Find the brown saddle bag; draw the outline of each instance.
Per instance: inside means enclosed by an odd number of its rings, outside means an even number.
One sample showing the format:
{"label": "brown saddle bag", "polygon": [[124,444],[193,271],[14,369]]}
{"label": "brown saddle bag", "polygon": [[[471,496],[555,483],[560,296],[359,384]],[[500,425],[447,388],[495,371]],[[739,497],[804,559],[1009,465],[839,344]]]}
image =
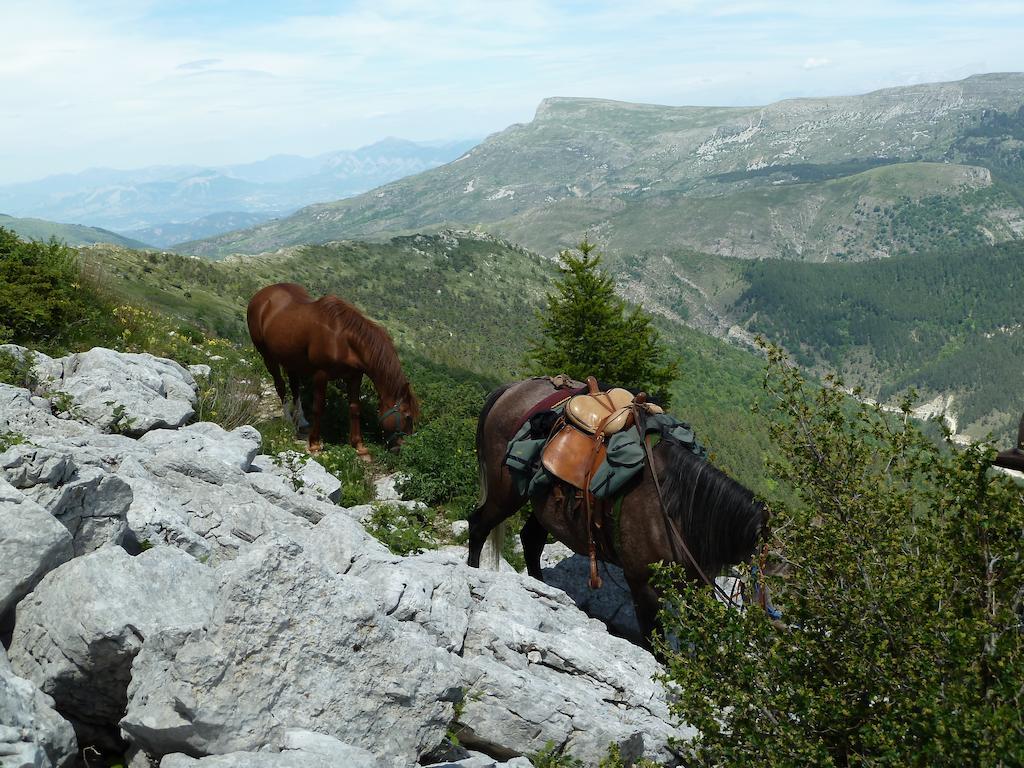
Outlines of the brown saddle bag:
{"label": "brown saddle bag", "polygon": [[586,433],[570,424],[564,424],[561,428],[548,442],[542,454],[542,465],[554,476],[579,489],[586,489],[589,479],[604,460],[606,452],[606,448],[602,439]]}

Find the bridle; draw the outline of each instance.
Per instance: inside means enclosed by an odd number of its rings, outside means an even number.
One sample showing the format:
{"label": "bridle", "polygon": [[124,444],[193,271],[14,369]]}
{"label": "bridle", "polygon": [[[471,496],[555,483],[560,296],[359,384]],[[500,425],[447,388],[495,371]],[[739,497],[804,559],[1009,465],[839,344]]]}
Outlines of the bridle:
{"label": "bridle", "polygon": [[[400,438],[410,436],[413,426],[413,420],[409,415],[410,429],[409,433],[403,430],[405,416],[400,409],[404,403],[404,399],[399,399],[396,403],[379,416],[378,420],[381,427],[385,432],[384,440],[387,444],[391,444]],[[389,430],[386,421],[393,418],[395,422],[394,428]]]}

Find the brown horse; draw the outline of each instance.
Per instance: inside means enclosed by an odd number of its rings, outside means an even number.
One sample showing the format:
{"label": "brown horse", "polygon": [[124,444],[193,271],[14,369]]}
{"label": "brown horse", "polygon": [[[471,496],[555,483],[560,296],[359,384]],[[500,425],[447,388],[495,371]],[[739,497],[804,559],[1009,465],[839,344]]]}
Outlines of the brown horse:
{"label": "brown horse", "polygon": [[[346,384],[350,417],[349,441],[365,460],[369,457],[361,437],[359,395],[363,373],[370,378],[378,394],[380,423],[388,442],[400,445],[402,438],[412,432],[414,420],[419,417],[419,404],[403,371],[392,341],[386,330],[365,317],[351,304],[333,295],[314,300],[298,284],[280,283],[262,288],[248,303],[247,320],[251,338],[272,376],[286,415],[300,428],[304,420],[299,399],[299,380],[311,377],[314,385],[314,413],[308,440],[309,450],[314,453],[322,449],[320,430],[328,380],[343,379]],[[292,397],[289,409],[281,368],[288,376]]]}
{"label": "brown horse", "polygon": [[[727,565],[745,561],[752,555],[767,527],[768,511],[750,492],[682,445],[667,439],[652,449],[661,489],[660,495],[649,466],[625,488],[617,524],[606,524],[594,533],[598,557],[621,566],[631,591],[640,628],[648,638],[655,629],[660,599],[650,582],[652,564],[676,562],[684,566],[689,577],[697,581],[700,572],[684,553],[687,549],[710,580]],[[533,407],[557,390],[548,379],[533,379],[499,387],[486,401],[479,420],[476,441],[483,499],[469,519],[469,565],[479,567],[482,548],[489,534],[526,503],[527,497],[518,493],[509,470],[504,461],[508,443]],[[579,554],[589,553],[585,516],[559,500],[557,492],[543,491],[532,499],[532,514],[520,533],[529,575],[542,581],[540,559],[548,532]],[[685,549],[676,541],[673,530],[681,532]]]}

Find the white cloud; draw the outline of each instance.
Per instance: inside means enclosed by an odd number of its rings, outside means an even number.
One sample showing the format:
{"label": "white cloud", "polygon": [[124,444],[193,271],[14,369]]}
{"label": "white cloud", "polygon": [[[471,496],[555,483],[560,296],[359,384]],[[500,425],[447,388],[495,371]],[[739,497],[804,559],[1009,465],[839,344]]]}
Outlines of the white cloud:
{"label": "white cloud", "polygon": [[821,58],[809,57],[804,62],[802,66],[805,70],[817,69],[831,65],[831,59],[822,57]]}

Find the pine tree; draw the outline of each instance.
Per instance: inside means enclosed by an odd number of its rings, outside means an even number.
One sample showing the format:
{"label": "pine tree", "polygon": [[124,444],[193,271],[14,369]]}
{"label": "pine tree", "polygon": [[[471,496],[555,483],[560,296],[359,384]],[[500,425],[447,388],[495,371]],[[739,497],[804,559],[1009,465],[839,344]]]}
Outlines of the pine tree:
{"label": "pine tree", "polygon": [[541,336],[532,344],[528,354],[528,365],[540,374],[564,373],[581,380],[591,375],[608,384],[643,390],[667,405],[668,386],[676,376],[678,365],[669,356],[651,319],[640,307],[631,307],[615,293],[613,280],[600,268],[601,256],[595,252],[596,246],[585,239],[577,246],[578,255],[567,249],[559,254],[561,278],[555,284],[556,291],[548,294],[546,311],[540,314]]}

